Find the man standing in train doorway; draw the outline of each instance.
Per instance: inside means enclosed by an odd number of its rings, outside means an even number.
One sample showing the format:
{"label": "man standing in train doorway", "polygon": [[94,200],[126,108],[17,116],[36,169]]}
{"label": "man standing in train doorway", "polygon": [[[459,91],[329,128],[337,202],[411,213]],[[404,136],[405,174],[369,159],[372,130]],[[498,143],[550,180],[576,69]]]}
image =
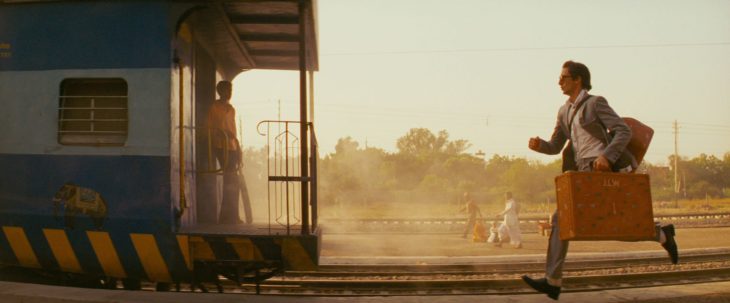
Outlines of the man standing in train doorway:
{"label": "man standing in train doorway", "polygon": [[223,172],[223,194],[218,222],[224,224],[235,224],[242,223],[239,216],[239,178],[238,171],[241,164],[241,152],[239,142],[236,136],[235,109],[230,103],[232,92],[232,83],[229,81],[219,81],[216,88],[220,98],[214,101],[209,110],[207,118],[209,132],[212,141],[213,153]]}
{"label": "man standing in train doorway", "polygon": [[[561,152],[567,140],[569,142],[563,155],[563,170],[631,172],[638,165],[626,148],[632,136],[631,130],[608,104],[605,98],[587,94],[591,88],[590,73],[587,67],[581,63],[568,61],[563,64],[558,84],[563,93],[570,97],[559,110],[556,125],[549,141],[534,137],[529,139],[528,147],[537,152],[553,155]],[[561,239],[557,211],[553,214],[552,227],[547,254],[545,278],[533,279],[527,276],[522,277],[525,282],[534,289],[547,295],[551,298],[557,300],[560,294],[562,282],[562,269],[567,253],[569,242]],[[668,253],[672,264],[678,263],[678,251],[674,236],[674,225],[661,226],[657,225],[656,239]],[[611,130],[613,135],[608,135],[607,130]]]}

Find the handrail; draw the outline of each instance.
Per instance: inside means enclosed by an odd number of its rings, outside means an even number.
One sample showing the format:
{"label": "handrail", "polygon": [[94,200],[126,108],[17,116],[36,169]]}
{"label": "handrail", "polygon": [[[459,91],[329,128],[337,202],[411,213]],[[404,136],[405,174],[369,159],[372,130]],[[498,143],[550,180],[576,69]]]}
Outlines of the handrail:
{"label": "handrail", "polygon": [[183,64],[178,62],[179,80],[178,87],[179,85],[179,126],[179,159],[179,197],[180,211],[178,215],[180,218],[187,207],[187,202],[185,194],[185,174],[184,131],[184,81],[183,77],[184,73],[184,68]]}
{"label": "handrail", "polygon": [[310,192],[311,218],[311,230],[314,231],[316,230],[318,223],[318,185],[317,187],[318,175],[317,164],[319,156],[318,149],[318,143],[314,129],[313,122],[308,123],[311,136],[310,153],[310,176],[311,180],[310,184],[311,188]]}
{"label": "handrail", "polygon": [[[269,184],[268,199],[269,203],[268,208],[269,226],[270,230],[272,221],[286,228],[288,234],[292,225],[302,224],[302,231],[306,228],[308,232],[315,229],[318,220],[317,203],[317,171],[318,145],[312,123],[306,123],[306,130],[311,134],[309,142],[301,142],[299,137],[292,133],[289,124],[297,124],[301,125],[301,121],[265,120],[258,123],[256,129],[261,136],[267,136],[267,171]],[[294,161],[300,148],[307,148],[311,151],[308,156],[309,171],[302,171],[298,161]],[[308,193],[306,197],[297,196],[297,186],[306,186]],[[283,124],[283,128],[272,133],[271,124]],[[300,203],[290,203],[290,201],[299,201]],[[273,141],[275,150],[271,150]],[[307,212],[303,212],[303,208],[307,208]],[[302,209],[302,217],[298,216]],[[274,207],[272,215],[272,202]],[[266,129],[262,126],[266,124]],[[290,149],[295,151],[290,153]]]}
{"label": "handrail", "polygon": [[286,123],[284,124],[292,123],[297,124],[301,123],[300,121],[280,120],[263,120],[258,123],[256,127],[258,134],[262,136],[266,136],[268,134],[266,133],[262,133],[260,129],[260,126],[265,123]]}

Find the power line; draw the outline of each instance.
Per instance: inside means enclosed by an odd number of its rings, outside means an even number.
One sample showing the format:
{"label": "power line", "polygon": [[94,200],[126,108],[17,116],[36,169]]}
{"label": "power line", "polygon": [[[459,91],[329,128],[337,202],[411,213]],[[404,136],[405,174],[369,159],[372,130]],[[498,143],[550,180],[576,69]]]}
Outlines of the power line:
{"label": "power line", "polygon": [[691,123],[683,123],[686,124],[693,125],[710,128],[721,128],[730,129],[730,125],[709,124],[696,123],[693,123],[689,122]]}
{"label": "power line", "polygon": [[556,50],[579,49],[606,49],[629,48],[659,48],[680,47],[729,46],[730,42],[699,42],[697,43],[682,43],[632,44],[610,45],[576,46],[533,47],[496,48],[459,49],[427,50],[382,51],[358,52],[349,52],[322,54],[320,56],[351,56],[384,55],[398,55],[421,54],[439,54],[462,53],[504,52],[505,51],[535,51]]}

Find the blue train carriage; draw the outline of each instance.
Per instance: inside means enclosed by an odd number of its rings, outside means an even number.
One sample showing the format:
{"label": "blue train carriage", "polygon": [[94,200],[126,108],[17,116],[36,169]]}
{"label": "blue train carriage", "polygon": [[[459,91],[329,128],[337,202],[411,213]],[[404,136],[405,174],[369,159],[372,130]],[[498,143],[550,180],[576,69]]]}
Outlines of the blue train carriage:
{"label": "blue train carriage", "polygon": [[[260,280],[279,271],[289,269],[314,269],[318,264],[319,238],[316,226],[316,188],[312,177],[317,169],[307,161],[301,161],[303,174],[296,176],[271,176],[271,184],[298,183],[300,209],[286,226],[273,225],[271,216],[267,222],[232,225],[215,225],[218,203],[219,171],[211,166],[205,124],[207,110],[216,97],[215,86],[218,80],[230,80],[243,71],[254,69],[300,70],[300,83],[293,83],[292,89],[300,89],[302,112],[306,113],[307,75],[318,68],[315,1],[280,1],[0,1],[0,176],[0,263],[4,266],[17,266],[53,273],[99,278],[105,281],[123,280],[125,288],[140,288],[140,280],[162,283],[214,280],[220,274],[235,280]],[[301,143],[301,159],[313,159],[313,128],[302,113]]]}

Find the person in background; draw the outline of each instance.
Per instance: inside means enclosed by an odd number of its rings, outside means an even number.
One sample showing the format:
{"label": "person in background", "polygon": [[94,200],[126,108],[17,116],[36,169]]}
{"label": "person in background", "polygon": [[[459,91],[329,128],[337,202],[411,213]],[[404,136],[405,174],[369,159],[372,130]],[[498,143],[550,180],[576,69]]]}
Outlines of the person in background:
{"label": "person in background", "polygon": [[[530,138],[528,144],[529,149],[542,153],[554,155],[560,153],[569,139],[563,159],[563,170],[629,172],[637,166],[633,156],[625,149],[632,136],[631,130],[608,104],[605,98],[588,94],[592,87],[590,72],[584,64],[572,61],[567,61],[563,64],[558,83],[562,91],[568,98],[558,111],[557,121],[550,140],[546,141],[538,137]],[[525,275],[521,277],[529,286],[557,301],[561,291],[563,266],[567,254],[569,242],[560,239],[559,220],[557,210],[553,215],[551,232],[547,254],[545,278],[533,279]],[[657,225],[656,239],[668,253],[672,264],[678,263],[678,249],[674,237],[674,225],[661,226]],[[612,131],[613,135],[609,134],[608,130]]]}
{"label": "person in background", "polygon": [[487,241],[489,243],[494,243],[495,248],[496,247],[501,247],[501,245],[499,233],[499,227],[497,221],[492,221],[490,231],[490,235]]}
{"label": "person in background", "polygon": [[506,192],[505,195],[506,202],[505,209],[497,217],[503,216],[503,221],[499,229],[499,233],[500,243],[504,242],[508,236],[511,245],[515,248],[522,248],[521,237],[521,233],[518,216],[520,207],[518,203],[514,200],[511,192]]}
{"label": "person in background", "polygon": [[460,209],[460,212],[466,212],[467,214],[466,225],[463,233],[462,238],[466,238],[469,233],[473,232],[474,225],[477,219],[482,217],[481,211],[477,205],[473,200],[468,192],[465,192],[464,195],[465,204],[463,208]]}
{"label": "person in background", "polygon": [[475,221],[473,232],[473,236],[472,241],[475,242],[486,242],[488,237],[487,234],[487,230],[483,221],[483,220],[480,219]]}
{"label": "person in background", "polygon": [[241,163],[241,152],[239,142],[236,136],[235,110],[230,103],[232,92],[232,85],[230,81],[219,81],[216,88],[220,98],[213,102],[209,110],[207,118],[208,127],[212,142],[213,154],[223,171],[223,194],[218,221],[224,224],[235,224],[242,223],[239,216],[239,177],[238,173]]}

